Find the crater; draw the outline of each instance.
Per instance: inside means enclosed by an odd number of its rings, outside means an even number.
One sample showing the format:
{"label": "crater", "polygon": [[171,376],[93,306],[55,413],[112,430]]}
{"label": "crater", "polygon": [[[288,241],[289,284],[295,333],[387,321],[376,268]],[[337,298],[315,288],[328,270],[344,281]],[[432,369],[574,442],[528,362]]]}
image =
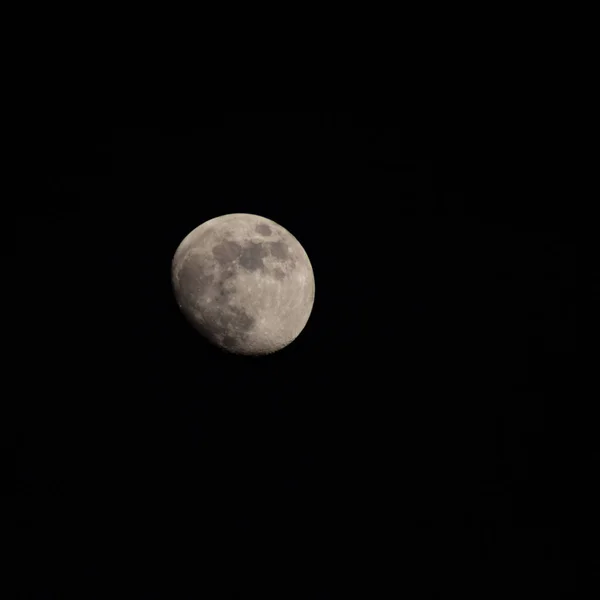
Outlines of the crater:
{"label": "crater", "polygon": [[231,294],[231,292],[225,288],[222,284],[218,284],[218,291],[215,297],[218,302],[223,303]]}
{"label": "crater", "polygon": [[222,344],[225,348],[230,349],[234,348],[237,344],[237,339],[234,337],[230,335],[225,335],[222,340]]}
{"label": "crater", "polygon": [[242,254],[242,246],[236,242],[232,241],[223,241],[214,246],[212,250],[212,253],[215,259],[222,265],[230,263],[236,260]]}
{"label": "crater", "polygon": [[260,224],[256,226],[255,230],[260,234],[265,236],[269,236],[271,233],[271,229],[268,225],[264,224]]}
{"label": "crater", "polygon": [[264,269],[264,265],[263,258],[268,254],[266,249],[262,243],[252,243],[244,248],[239,261],[241,266],[251,271],[254,271],[258,269]]}

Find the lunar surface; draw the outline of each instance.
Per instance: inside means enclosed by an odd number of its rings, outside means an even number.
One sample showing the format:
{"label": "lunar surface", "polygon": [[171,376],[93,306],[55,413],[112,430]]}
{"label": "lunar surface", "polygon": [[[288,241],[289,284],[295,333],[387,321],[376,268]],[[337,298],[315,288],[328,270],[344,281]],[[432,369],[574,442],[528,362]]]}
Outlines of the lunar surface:
{"label": "lunar surface", "polygon": [[313,269],[305,250],[293,235],[277,223],[257,215],[237,213],[214,218],[200,225],[186,236],[177,249],[172,262],[172,281],[176,300],[183,313],[192,325],[212,343],[231,353],[250,355],[272,354],[290,344],[303,330],[310,316],[314,302],[315,288]]}

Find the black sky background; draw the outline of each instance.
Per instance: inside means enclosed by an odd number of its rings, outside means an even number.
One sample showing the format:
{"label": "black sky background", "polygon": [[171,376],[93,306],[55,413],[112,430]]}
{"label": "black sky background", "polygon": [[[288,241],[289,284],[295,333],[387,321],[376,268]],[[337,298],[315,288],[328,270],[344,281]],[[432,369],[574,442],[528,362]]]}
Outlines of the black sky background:
{"label": "black sky background", "polygon": [[[486,597],[524,578],[555,590],[575,585],[589,557],[580,538],[592,494],[589,473],[594,445],[581,420],[582,402],[574,391],[576,246],[559,208],[523,190],[499,198],[500,179],[518,180],[527,163],[461,159],[451,147],[439,155],[410,145],[415,133],[388,115],[369,113],[211,113],[193,127],[104,128],[88,126],[53,133],[40,142],[44,196],[32,209],[26,204],[15,220],[18,257],[32,268],[17,269],[24,373],[18,394],[20,413],[16,436],[18,516],[26,567],[23,598],[103,597],[116,584],[132,598],[247,598],[274,590],[280,598],[333,598],[350,589],[364,589],[367,597],[383,597],[376,588],[405,591],[421,584],[421,598],[437,587],[467,586]],[[272,356],[253,358],[226,355],[203,341],[179,314],[170,286],[170,260],[183,237],[203,221],[230,212],[257,213],[280,223],[299,239],[312,261],[316,283],[315,307],[306,328],[293,344]]]}

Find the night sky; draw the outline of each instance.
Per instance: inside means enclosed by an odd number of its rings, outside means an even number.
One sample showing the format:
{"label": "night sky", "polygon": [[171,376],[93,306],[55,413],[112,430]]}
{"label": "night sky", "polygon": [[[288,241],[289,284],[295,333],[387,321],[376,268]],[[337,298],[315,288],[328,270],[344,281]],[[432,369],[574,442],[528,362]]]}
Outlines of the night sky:
{"label": "night sky", "polygon": [[[519,162],[460,158],[453,148],[417,150],[395,118],[367,113],[208,113],[191,127],[118,129],[82,125],[68,131],[57,130],[40,142],[42,195],[33,208],[26,204],[16,220],[17,279],[22,376],[16,392],[19,415],[16,434],[19,535],[27,552],[22,598],[109,598],[117,588],[131,598],[250,598],[273,592],[280,598],[345,598],[351,590],[365,590],[357,597],[429,597],[428,589],[474,589],[484,599],[524,578],[552,589],[576,584],[586,558],[579,539],[590,504],[592,447],[572,384],[575,360],[575,241],[559,209],[524,188],[502,189],[506,177],[515,183],[529,167]],[[184,235],[209,218],[232,212],[254,213],[276,221],[298,238],[312,261],[316,285],[315,305],[307,326],[293,344],[273,355],[258,358],[229,355],[209,345],[187,324],[173,300],[170,277],[171,258]]]}

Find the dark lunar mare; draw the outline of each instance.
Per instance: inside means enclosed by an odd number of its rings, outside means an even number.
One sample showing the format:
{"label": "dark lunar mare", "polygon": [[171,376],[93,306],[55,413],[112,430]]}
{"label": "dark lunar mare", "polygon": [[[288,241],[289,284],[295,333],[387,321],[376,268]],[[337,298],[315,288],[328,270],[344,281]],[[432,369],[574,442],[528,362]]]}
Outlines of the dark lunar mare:
{"label": "dark lunar mare", "polygon": [[219,264],[224,265],[232,262],[239,258],[242,253],[242,246],[236,242],[232,241],[222,241],[215,245],[212,250],[212,254]]}
{"label": "dark lunar mare", "polygon": [[179,274],[179,285],[184,298],[191,298],[204,296],[214,281],[214,275],[205,273],[203,267],[191,260],[187,260],[184,264]]}
{"label": "dark lunar mare", "polygon": [[258,224],[255,229],[258,233],[262,235],[267,236],[271,234],[271,229],[268,225],[264,224]]}
{"label": "dark lunar mare", "polygon": [[276,258],[283,260],[289,259],[289,255],[287,247],[284,243],[280,241],[274,242],[268,242],[270,253]]}
{"label": "dark lunar mare", "polygon": [[248,336],[248,332],[252,329],[255,323],[255,319],[237,307],[231,306],[226,306],[225,309],[212,309],[207,313],[206,318],[203,323],[199,323],[190,317],[190,322],[203,336],[216,345],[222,345],[230,349],[234,349],[238,345],[246,340]]}
{"label": "dark lunar mare", "polygon": [[[191,323],[209,340],[218,345],[222,345],[233,350],[240,342],[245,340],[247,332],[251,330],[256,320],[240,308],[229,304],[229,299],[235,292],[235,288],[231,289],[228,285],[235,276],[233,268],[227,266],[240,257],[244,249],[241,245],[234,242],[223,242],[213,247],[213,254],[218,263],[225,269],[216,279],[214,274],[206,273],[202,264],[195,262],[192,256],[184,262],[178,276],[178,281],[182,297],[188,299],[200,299],[212,288],[216,288],[215,308],[203,307],[207,313],[203,323],[199,323],[195,317],[194,311],[198,308],[192,304],[183,307]],[[257,254],[251,252],[247,255],[250,266],[254,266]]]}
{"label": "dark lunar mare", "polygon": [[240,265],[250,271],[254,271],[258,269],[265,270],[263,259],[269,254],[263,243],[252,243],[252,242],[246,246],[245,246],[240,257]]}
{"label": "dark lunar mare", "polygon": [[239,344],[245,342],[248,336],[248,332],[252,329],[255,323],[255,319],[237,307],[229,306],[226,311],[217,316],[210,328],[210,337],[213,341],[217,340],[225,347],[231,349],[235,348]]}

